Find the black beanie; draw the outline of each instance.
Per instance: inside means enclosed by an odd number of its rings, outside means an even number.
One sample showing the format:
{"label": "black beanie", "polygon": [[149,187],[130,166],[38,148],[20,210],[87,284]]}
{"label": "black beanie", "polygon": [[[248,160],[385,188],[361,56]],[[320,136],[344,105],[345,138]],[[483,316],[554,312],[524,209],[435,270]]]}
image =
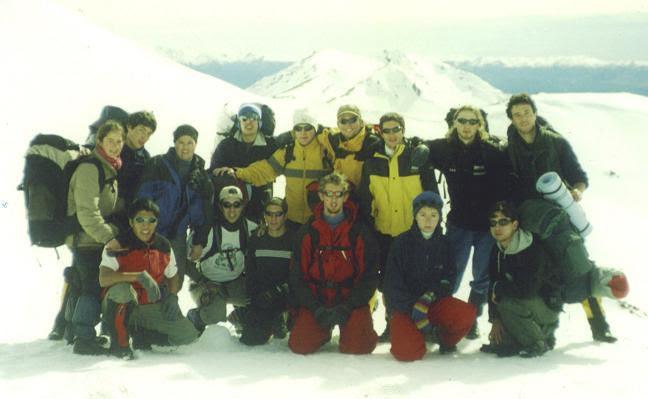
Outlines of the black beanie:
{"label": "black beanie", "polygon": [[197,142],[198,135],[198,131],[192,126],[187,124],[183,125],[181,125],[177,127],[175,131],[173,133],[174,142],[176,142],[180,137],[185,136],[189,136],[194,139],[193,140]]}

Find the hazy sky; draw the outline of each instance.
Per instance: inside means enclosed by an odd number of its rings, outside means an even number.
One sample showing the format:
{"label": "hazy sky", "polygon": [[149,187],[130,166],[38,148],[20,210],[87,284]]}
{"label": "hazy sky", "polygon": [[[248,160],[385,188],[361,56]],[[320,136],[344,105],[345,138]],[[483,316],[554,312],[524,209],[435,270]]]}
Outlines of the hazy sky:
{"label": "hazy sky", "polygon": [[586,56],[610,60],[648,60],[648,47],[643,44],[648,36],[648,0],[547,0],[532,2],[520,0],[421,0],[371,1],[333,0],[317,1],[295,0],[168,0],[54,0],[102,26],[148,47],[172,50],[189,58],[203,55],[240,54],[253,53],[273,59],[294,60],[321,48],[332,48],[364,54],[375,54],[383,49],[409,51],[445,58],[493,56],[498,57]]}

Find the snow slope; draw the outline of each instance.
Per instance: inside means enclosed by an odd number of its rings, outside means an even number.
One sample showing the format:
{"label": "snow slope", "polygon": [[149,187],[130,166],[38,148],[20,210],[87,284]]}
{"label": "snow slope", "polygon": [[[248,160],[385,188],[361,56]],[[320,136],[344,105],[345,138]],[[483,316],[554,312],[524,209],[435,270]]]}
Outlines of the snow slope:
{"label": "snow slope", "polygon": [[368,121],[377,121],[382,114],[389,111],[399,112],[404,115],[410,132],[422,134],[432,126],[436,129],[443,127],[435,116],[446,112],[448,108],[463,103],[472,103],[484,105],[498,103],[505,99],[503,93],[474,75],[442,62],[432,60],[412,54],[385,51],[380,59],[364,57],[333,50],[325,50],[314,53],[273,75],[263,78],[248,88],[251,92],[274,98],[291,99],[312,104],[328,105],[332,109],[326,123],[335,123],[335,108],[344,103],[356,103]]}
{"label": "snow slope", "polygon": [[[389,355],[389,344],[380,344],[371,356],[353,356],[337,354],[336,337],[316,355],[302,356],[291,354],[284,339],[254,349],[240,345],[228,324],[210,327],[195,345],[140,354],[135,361],[75,356],[68,345],[45,340],[58,305],[62,268],[69,263],[69,254],[62,247],[60,260],[50,251],[29,248],[21,196],[14,190],[22,169],[22,155],[30,138],[36,131],[61,131],[81,141],[102,105],[112,103],[131,109],[149,108],[155,111],[161,124],[150,145],[153,154],[165,150],[170,143],[171,132],[178,123],[192,122],[201,132],[199,150],[207,157],[213,146],[217,109],[226,102],[236,103],[251,95],[135,48],[131,44],[102,32],[42,1],[0,2],[0,51],[3,55],[1,80],[0,131],[5,136],[0,191],[0,249],[3,254],[3,288],[0,292],[0,398],[89,398],[93,399],[191,397],[246,398],[250,397],[375,398],[425,397],[562,398],[646,398],[645,359],[648,354],[646,315],[633,315],[609,300],[605,304],[611,324],[620,341],[613,345],[593,343],[581,308],[569,305],[561,318],[557,349],[539,359],[497,359],[477,352],[483,341],[460,343],[458,354],[440,357],[434,345],[424,360],[410,364],[398,363]],[[646,195],[644,149],[648,140],[644,134],[648,121],[648,98],[626,94],[537,95],[539,111],[570,138],[592,180],[583,204],[596,229],[588,239],[590,251],[597,261],[625,269],[633,287],[627,301],[648,310],[647,280],[643,254],[643,230],[648,223],[648,215],[641,200]],[[490,105],[485,100],[495,132],[503,132],[507,126],[502,103]],[[434,112],[419,117],[440,126],[446,111]],[[280,122],[284,124],[292,104],[288,101],[278,106]],[[337,104],[320,104],[316,109],[321,115],[334,114]],[[374,316],[379,333],[385,327],[381,312]],[[180,304],[185,311],[192,305],[185,291]],[[424,137],[443,135],[443,129],[430,128]],[[383,104],[368,103],[362,107],[378,111]],[[482,330],[487,331],[486,319],[481,320]],[[446,98],[445,92],[438,92],[438,100]],[[459,296],[466,297],[465,286]]]}

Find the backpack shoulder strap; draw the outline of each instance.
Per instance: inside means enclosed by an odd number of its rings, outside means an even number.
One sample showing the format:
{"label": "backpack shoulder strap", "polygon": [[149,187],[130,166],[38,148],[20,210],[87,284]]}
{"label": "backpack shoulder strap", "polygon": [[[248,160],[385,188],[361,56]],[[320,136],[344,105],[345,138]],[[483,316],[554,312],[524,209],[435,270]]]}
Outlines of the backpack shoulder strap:
{"label": "backpack shoulder strap", "polygon": [[108,183],[112,183],[116,178],[112,178],[107,181],[105,175],[105,171],[102,164],[100,160],[92,156],[88,156],[80,160],[78,164],[87,163],[95,165],[98,171],[98,184],[100,192],[101,192],[104,186]]}

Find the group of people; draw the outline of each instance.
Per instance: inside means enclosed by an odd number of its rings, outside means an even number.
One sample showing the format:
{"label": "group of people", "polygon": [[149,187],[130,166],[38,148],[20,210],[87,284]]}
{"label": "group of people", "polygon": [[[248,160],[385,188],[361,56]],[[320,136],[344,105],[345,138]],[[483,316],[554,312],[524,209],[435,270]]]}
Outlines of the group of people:
{"label": "group of people", "polygon": [[[247,103],[239,108],[232,133],[219,142],[209,165],[195,153],[199,134],[192,125],[180,125],[173,133],[173,145],[166,153],[151,157],[144,146],[157,127],[154,115],[146,111],[129,114],[116,107],[107,107],[89,137],[106,179],[99,181],[96,163],[80,164],[69,183],[68,215],[76,215],[82,229],[67,240],[74,262],[66,274],[66,297],[49,338],[69,340],[75,354],[109,354],[132,358],[134,349],[150,349],[152,345],[179,345],[193,343],[210,325],[227,321],[234,325],[243,345],[258,345],[288,336],[288,348],[299,354],[313,353],[330,340],[333,328],[339,326],[339,351],[354,354],[371,354],[379,341],[390,342],[392,356],[401,361],[421,360],[430,341],[438,344],[440,353],[453,353],[459,340],[480,337],[477,320],[487,303],[491,330],[482,351],[504,356],[538,356],[554,347],[560,308],[560,273],[538,237],[522,228],[517,205],[538,196],[534,183],[544,172],[557,171],[576,201],[580,201],[589,181],[567,139],[540,121],[534,101],[526,94],[512,95],[505,111],[509,117],[508,144],[489,136],[483,111],[468,104],[448,112],[446,137],[428,141],[406,135],[405,119],[397,113],[384,114],[377,125],[366,124],[357,105],[344,105],[337,110],[337,127],[322,127],[308,108],[294,111],[292,131],[279,136],[264,135],[261,130],[263,112],[259,104]],[[590,296],[583,302],[595,341],[614,342],[602,310],[600,298]],[[379,337],[373,326],[372,312],[377,307],[377,292],[382,292],[388,328]],[[467,302],[455,297],[472,251],[472,278]],[[184,288],[185,275],[195,307],[183,313],[178,303],[178,292]],[[443,230],[444,202],[438,191],[438,174],[445,175],[450,207]],[[280,174],[286,177],[285,199],[272,196],[272,183]],[[94,328],[101,320],[101,335]]]}

